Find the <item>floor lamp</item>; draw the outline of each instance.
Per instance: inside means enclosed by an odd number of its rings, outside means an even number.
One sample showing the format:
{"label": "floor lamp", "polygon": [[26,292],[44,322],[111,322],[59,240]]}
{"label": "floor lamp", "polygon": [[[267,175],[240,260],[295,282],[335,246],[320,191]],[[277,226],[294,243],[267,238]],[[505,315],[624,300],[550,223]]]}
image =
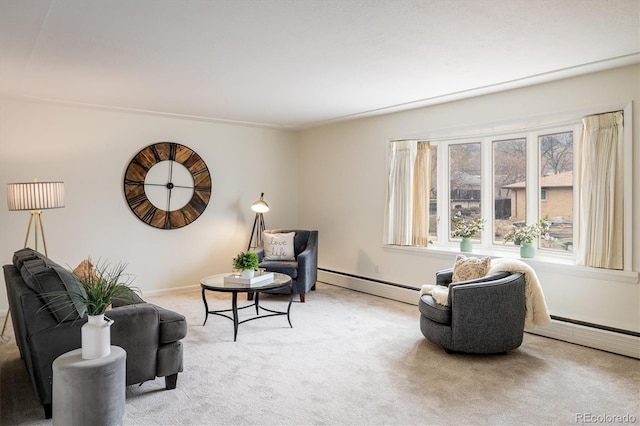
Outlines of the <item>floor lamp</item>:
{"label": "floor lamp", "polygon": [[[252,231],[247,250],[260,246],[262,241],[262,234],[265,229],[263,214],[264,213],[269,211],[269,207],[267,203],[263,200],[264,193],[261,193],[260,199],[252,204],[251,208],[256,214]],[[255,236],[255,245],[252,244]]]}
{"label": "floor lamp", "polygon": [[[9,211],[29,211],[30,215],[24,243],[24,247],[27,247],[32,226],[34,229],[34,249],[38,252],[38,237],[40,233],[45,256],[48,256],[42,218],[42,210],[47,209],[61,208],[64,207],[64,182],[38,182],[37,179],[33,182],[25,183],[11,183],[7,185],[7,202]],[[4,337],[9,316],[11,311],[7,311],[0,337]]]}

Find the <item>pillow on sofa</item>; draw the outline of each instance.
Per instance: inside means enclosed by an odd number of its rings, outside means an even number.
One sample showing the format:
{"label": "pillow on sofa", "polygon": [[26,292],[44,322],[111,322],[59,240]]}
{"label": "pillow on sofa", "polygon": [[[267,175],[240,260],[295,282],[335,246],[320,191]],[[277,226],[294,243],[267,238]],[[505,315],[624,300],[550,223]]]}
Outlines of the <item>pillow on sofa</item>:
{"label": "pillow on sofa", "polygon": [[454,267],[452,281],[454,283],[462,281],[472,280],[480,278],[486,275],[491,266],[491,258],[489,257],[478,258],[474,257],[467,257],[463,255],[457,255]]}
{"label": "pillow on sofa", "polygon": [[65,270],[57,264],[49,263],[43,259],[39,258],[24,261],[20,270],[21,275],[26,284],[33,290],[38,293],[58,322],[71,321],[83,316],[85,310],[84,306],[74,301],[68,296],[62,297],[55,294],[56,293],[72,291],[77,292],[81,291],[80,286],[70,272]]}
{"label": "pillow on sofa", "polygon": [[93,277],[93,279],[97,281],[99,277],[93,265],[89,260],[85,259],[73,270],[73,274],[79,278],[86,281],[89,277]]}
{"label": "pillow on sofa", "polygon": [[38,259],[40,254],[32,249],[28,248],[24,248],[19,250],[14,253],[13,258],[13,265],[19,270],[21,269],[24,262],[28,260]]}
{"label": "pillow on sofa", "polygon": [[291,261],[295,260],[294,242],[295,232],[285,233],[273,233],[263,232],[264,260],[269,261],[278,260]]}

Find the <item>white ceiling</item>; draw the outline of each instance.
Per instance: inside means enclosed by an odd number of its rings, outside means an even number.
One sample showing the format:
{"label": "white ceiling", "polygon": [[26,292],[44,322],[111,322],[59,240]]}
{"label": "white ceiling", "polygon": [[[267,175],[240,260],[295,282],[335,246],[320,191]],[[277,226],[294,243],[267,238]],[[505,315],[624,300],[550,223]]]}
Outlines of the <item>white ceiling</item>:
{"label": "white ceiling", "polygon": [[0,95],[202,118],[211,120],[298,128],[335,120],[411,108],[638,62],[640,57],[640,0],[142,0],[0,0]]}

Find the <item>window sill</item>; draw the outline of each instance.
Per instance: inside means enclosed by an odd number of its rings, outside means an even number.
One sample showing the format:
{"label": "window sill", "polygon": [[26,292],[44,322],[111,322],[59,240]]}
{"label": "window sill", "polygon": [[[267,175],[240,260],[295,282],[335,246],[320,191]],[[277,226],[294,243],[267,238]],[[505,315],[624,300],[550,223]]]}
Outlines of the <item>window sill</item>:
{"label": "window sill", "polygon": [[453,244],[449,246],[431,246],[427,247],[384,245],[382,250],[390,252],[402,253],[420,256],[426,256],[444,259],[451,259],[453,265],[453,257],[458,254],[464,254],[468,256],[489,256],[493,258],[500,257],[518,259],[534,267],[543,267],[548,271],[580,277],[606,280],[632,284],[640,284],[640,273],[633,271],[623,271],[593,268],[575,265],[573,257],[562,255],[549,255],[537,250],[534,258],[521,258],[518,251],[513,249],[503,249],[499,247],[486,248],[474,245],[472,253],[461,253],[458,246]]}

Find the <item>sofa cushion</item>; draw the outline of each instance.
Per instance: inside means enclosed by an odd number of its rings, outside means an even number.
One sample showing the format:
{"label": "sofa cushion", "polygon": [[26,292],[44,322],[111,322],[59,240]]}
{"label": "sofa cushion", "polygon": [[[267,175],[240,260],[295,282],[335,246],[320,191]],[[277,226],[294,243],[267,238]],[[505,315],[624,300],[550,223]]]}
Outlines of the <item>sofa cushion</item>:
{"label": "sofa cushion", "polygon": [[454,267],[452,281],[454,283],[461,281],[473,280],[485,276],[491,267],[491,258],[489,257],[480,258],[472,257],[467,257],[463,255],[457,255]]}
{"label": "sofa cushion", "polygon": [[275,233],[263,232],[264,260],[273,261],[280,261],[295,260],[294,238],[295,234],[294,232],[286,233]]}
{"label": "sofa cushion", "polygon": [[171,343],[179,340],[185,337],[187,332],[187,323],[184,316],[173,311],[154,305],[158,312],[160,321],[159,332],[159,339],[161,344]]}
{"label": "sofa cushion", "polygon": [[40,295],[49,310],[59,323],[66,321],[73,321],[84,315],[86,308],[80,303],[61,293],[62,292],[71,292],[82,293],[82,289],[71,273],[37,252],[33,252],[36,256],[31,259],[25,260],[26,256],[22,258],[20,272],[24,281],[31,290]]}
{"label": "sofa cushion", "polygon": [[264,261],[259,264],[260,268],[265,268],[267,271],[272,272],[282,273],[288,275],[293,279],[296,279],[298,276],[298,266],[297,262],[293,261]]}
{"label": "sofa cushion", "polygon": [[15,252],[13,256],[13,265],[19,270],[20,270],[25,260],[30,260],[37,259],[39,253],[29,248],[25,248]]}
{"label": "sofa cushion", "polygon": [[133,305],[142,303],[146,303],[132,288],[128,289],[128,294],[124,295],[124,293],[121,298],[114,299],[112,305],[113,308],[130,305]]}
{"label": "sofa cushion", "polygon": [[435,301],[431,295],[425,294],[420,297],[419,304],[419,310],[423,316],[433,321],[443,324],[451,324],[451,308],[437,303]]}

